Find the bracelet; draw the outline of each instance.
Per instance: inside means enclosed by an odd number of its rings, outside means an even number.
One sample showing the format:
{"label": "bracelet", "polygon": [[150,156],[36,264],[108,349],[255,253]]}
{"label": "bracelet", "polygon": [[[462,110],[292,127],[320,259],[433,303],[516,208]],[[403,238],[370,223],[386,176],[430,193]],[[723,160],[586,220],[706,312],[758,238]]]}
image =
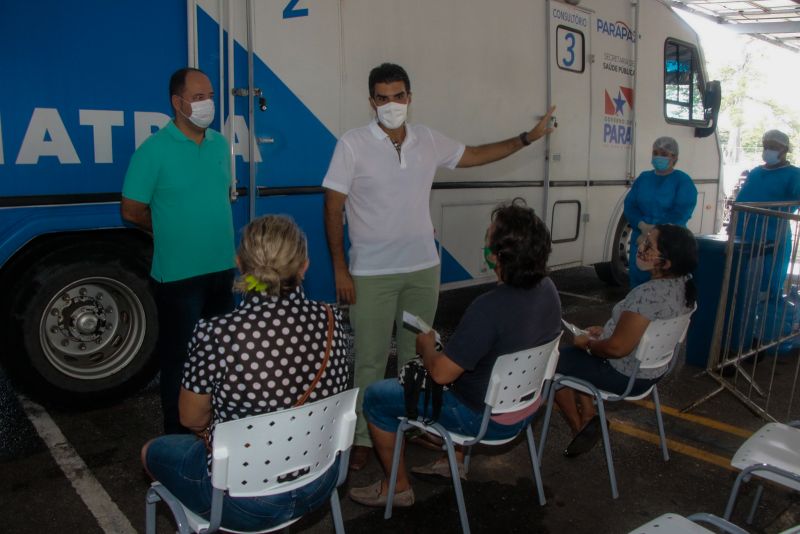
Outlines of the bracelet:
{"label": "bracelet", "polygon": [[523,146],[529,146],[532,142],[528,140],[527,136],[528,132],[522,132],[519,136],[520,141],[522,142]]}
{"label": "bracelet", "polygon": [[590,337],[587,341],[586,346],[586,350],[588,354],[593,355],[590,346],[591,339]]}

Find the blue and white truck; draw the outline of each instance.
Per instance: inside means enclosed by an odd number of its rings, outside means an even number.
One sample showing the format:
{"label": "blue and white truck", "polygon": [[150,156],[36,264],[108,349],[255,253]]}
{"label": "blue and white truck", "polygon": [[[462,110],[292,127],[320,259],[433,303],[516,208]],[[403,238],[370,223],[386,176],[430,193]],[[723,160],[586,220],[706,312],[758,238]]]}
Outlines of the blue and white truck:
{"label": "blue and white truck", "polygon": [[543,216],[553,234],[552,268],[594,264],[601,277],[618,282],[624,278],[628,229],[622,213],[622,200],[635,175],[649,166],[651,142],[659,135],[672,135],[682,145],[679,166],[695,179],[699,197],[690,228],[708,234],[717,229],[721,205],[720,154],[714,126],[720,86],[707,81],[698,35],[660,0],[498,0],[213,0],[40,1],[3,3],[0,13],[0,310],[4,360],[64,399],[123,393],[153,375],[152,354],[157,332],[156,311],[148,283],[150,236],[123,223],[118,212],[121,185],[132,151],[171,118],[167,82],[172,71],[187,65],[203,68],[216,88],[218,117],[213,125],[231,141],[235,227],[263,213],[290,213],[308,233],[312,264],[305,286],[313,298],[333,300],[334,286],[323,226],[321,183],[338,135],[371,120],[367,82],[368,70],[386,60],[404,65],[410,73],[414,99],[410,117],[471,145],[509,137],[528,128],[548,105],[557,105],[557,131],[547,139],[495,165],[438,174],[431,194],[430,207],[442,260],[444,289],[491,281],[482,258],[482,239],[494,204],[520,195]]}

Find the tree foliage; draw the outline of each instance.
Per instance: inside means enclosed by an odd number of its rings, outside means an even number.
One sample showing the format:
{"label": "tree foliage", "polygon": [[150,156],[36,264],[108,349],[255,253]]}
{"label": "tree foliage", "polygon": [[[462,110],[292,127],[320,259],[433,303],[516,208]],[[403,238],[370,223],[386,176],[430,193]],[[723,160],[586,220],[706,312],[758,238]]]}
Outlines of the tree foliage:
{"label": "tree foliage", "polygon": [[771,45],[752,39],[748,39],[742,54],[728,54],[723,58],[717,58],[709,63],[709,74],[711,78],[720,80],[722,87],[722,99],[718,132],[727,163],[737,163],[742,160],[760,160],[761,144],[761,136],[766,129],[779,128],[789,135],[794,148],[800,141],[800,114],[775,100],[771,95],[769,79],[767,68]]}

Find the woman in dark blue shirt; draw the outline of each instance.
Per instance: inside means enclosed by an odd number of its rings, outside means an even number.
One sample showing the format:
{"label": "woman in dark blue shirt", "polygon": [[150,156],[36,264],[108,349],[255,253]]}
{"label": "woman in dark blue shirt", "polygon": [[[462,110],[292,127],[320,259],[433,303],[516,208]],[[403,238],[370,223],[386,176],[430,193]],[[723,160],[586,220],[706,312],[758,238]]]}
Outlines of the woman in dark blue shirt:
{"label": "woman in dark blue shirt", "polygon": [[[435,332],[417,335],[417,350],[435,383],[450,385],[443,395],[441,411],[437,422],[452,432],[473,436],[478,433],[483,415],[484,400],[493,366],[499,356],[542,345],[556,338],[561,331],[561,313],[560,300],[555,286],[546,274],[546,265],[551,249],[550,235],[545,225],[530,208],[516,202],[495,208],[487,235],[487,263],[493,268],[498,279],[497,287],[475,299],[467,309],[455,332],[441,352],[435,349]],[[365,393],[364,410],[375,449],[386,477],[366,487],[350,489],[350,498],[364,505],[382,507],[386,503],[392,456],[399,418],[406,415],[403,387],[393,378],[372,384]],[[534,404],[526,409],[492,418],[484,438],[500,440],[513,437],[529,424],[538,405]],[[393,505],[399,507],[411,506],[414,502],[414,495],[401,457]],[[420,414],[431,417],[423,398],[419,407]],[[463,453],[456,452],[458,459],[463,461]],[[463,463],[457,468],[463,474]]]}

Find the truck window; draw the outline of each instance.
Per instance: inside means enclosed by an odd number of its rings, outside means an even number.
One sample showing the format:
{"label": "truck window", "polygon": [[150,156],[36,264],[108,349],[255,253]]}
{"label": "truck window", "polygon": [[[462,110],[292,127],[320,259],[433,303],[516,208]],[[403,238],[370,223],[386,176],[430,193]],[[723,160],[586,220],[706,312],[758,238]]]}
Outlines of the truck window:
{"label": "truck window", "polygon": [[668,39],[665,44],[664,63],[664,109],[667,122],[696,125],[705,123],[703,99],[703,92],[704,82],[700,65],[698,51],[696,47],[680,41]]}

